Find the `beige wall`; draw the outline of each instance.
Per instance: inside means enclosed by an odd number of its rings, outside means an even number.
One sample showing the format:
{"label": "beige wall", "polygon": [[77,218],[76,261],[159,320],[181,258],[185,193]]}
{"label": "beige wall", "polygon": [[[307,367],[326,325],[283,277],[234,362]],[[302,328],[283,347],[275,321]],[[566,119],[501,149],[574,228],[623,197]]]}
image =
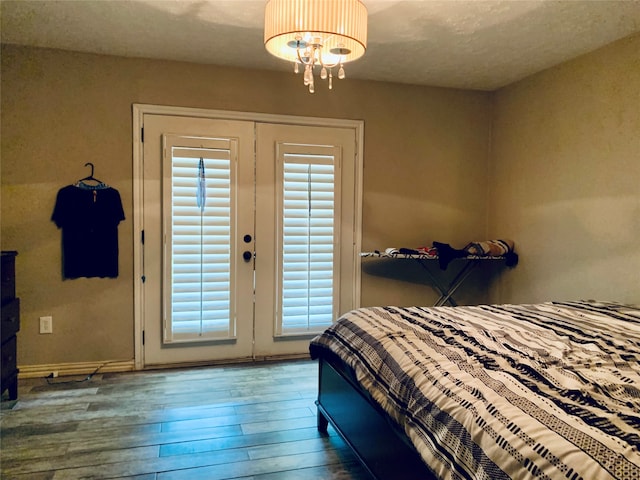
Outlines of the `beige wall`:
{"label": "beige wall", "polygon": [[489,233],[513,237],[521,254],[520,264],[507,277],[503,277],[493,292],[492,301],[514,303],[595,298],[640,304],[640,54],[640,35],[636,35],[502,89],[495,94],[490,172]]}
{"label": "beige wall", "polygon": [[[131,104],[141,103],[281,114],[358,119],[365,120],[363,223],[363,249],[430,244],[434,240],[460,244],[486,234],[486,164],[490,136],[491,94],[485,93],[348,80],[336,81],[332,93],[320,84],[313,96],[307,93],[300,77],[289,73],[254,71],[184,63],[109,57],[3,45],[1,97],[2,249],[17,250],[17,291],[22,303],[22,327],[19,336],[19,365],[33,365],[132,359],[134,354],[133,337],[132,121]],[[116,279],[60,279],[60,232],[50,220],[58,189],[90,173],[84,164],[90,161],[96,165],[95,175],[120,191],[127,219],[119,227],[120,251],[120,276]],[[404,262],[392,271],[362,274],[362,304],[421,304],[433,302],[434,294],[422,282],[423,277]],[[38,334],[38,316],[53,315],[53,335]],[[469,301],[482,301],[486,293],[481,287],[467,297]]]}

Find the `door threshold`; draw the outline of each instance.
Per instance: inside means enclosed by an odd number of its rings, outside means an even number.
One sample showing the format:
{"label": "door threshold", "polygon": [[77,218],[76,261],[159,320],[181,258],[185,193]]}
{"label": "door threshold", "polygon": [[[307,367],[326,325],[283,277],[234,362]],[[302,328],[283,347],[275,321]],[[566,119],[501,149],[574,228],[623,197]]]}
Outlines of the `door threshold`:
{"label": "door threshold", "polygon": [[231,359],[200,361],[146,365],[140,370],[153,370],[170,369],[189,368],[206,367],[226,365],[240,365],[255,364],[271,362],[279,362],[293,360],[310,360],[309,353],[302,353],[300,354],[272,355],[266,356],[247,357]]}

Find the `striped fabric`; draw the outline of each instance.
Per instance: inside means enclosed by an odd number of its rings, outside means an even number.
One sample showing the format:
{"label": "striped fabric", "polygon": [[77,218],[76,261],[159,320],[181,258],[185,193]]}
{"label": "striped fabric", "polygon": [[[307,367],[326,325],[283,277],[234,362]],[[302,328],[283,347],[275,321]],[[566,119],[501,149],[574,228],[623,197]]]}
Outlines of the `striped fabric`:
{"label": "striped fabric", "polygon": [[376,307],[354,310],[341,317],[332,327],[312,341],[310,349],[314,359],[328,348],[353,369],[362,385],[392,418],[401,425],[425,461],[440,479],[505,479],[640,480],[640,308],[601,302],[573,302],[529,305],[504,305],[449,307]]}

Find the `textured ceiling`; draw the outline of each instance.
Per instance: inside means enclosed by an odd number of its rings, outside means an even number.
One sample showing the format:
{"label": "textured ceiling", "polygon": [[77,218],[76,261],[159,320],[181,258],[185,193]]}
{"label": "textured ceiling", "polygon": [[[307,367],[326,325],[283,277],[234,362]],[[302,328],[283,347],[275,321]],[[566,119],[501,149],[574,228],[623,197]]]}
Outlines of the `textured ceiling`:
{"label": "textured ceiling", "polygon": [[[347,76],[354,78],[481,90],[492,90],[640,31],[640,0],[561,0],[433,0],[417,1],[363,0],[369,11],[368,50],[362,59],[347,65]],[[105,54],[164,59],[274,70],[290,70],[288,64],[269,55],[263,47],[264,0],[17,0],[1,0],[1,42]]]}

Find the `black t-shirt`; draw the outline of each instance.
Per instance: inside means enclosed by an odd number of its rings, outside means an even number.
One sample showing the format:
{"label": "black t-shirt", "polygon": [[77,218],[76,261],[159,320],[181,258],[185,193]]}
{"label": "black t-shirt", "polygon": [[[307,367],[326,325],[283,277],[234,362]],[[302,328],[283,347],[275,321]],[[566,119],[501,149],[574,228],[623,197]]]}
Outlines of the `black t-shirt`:
{"label": "black t-shirt", "polygon": [[118,234],[117,229],[119,222],[125,219],[124,213],[119,192],[114,188],[102,186],[93,187],[88,185],[80,184],[63,187],[58,193],[52,219],[62,231],[63,278],[92,277],[110,277],[114,278],[118,276]]}

